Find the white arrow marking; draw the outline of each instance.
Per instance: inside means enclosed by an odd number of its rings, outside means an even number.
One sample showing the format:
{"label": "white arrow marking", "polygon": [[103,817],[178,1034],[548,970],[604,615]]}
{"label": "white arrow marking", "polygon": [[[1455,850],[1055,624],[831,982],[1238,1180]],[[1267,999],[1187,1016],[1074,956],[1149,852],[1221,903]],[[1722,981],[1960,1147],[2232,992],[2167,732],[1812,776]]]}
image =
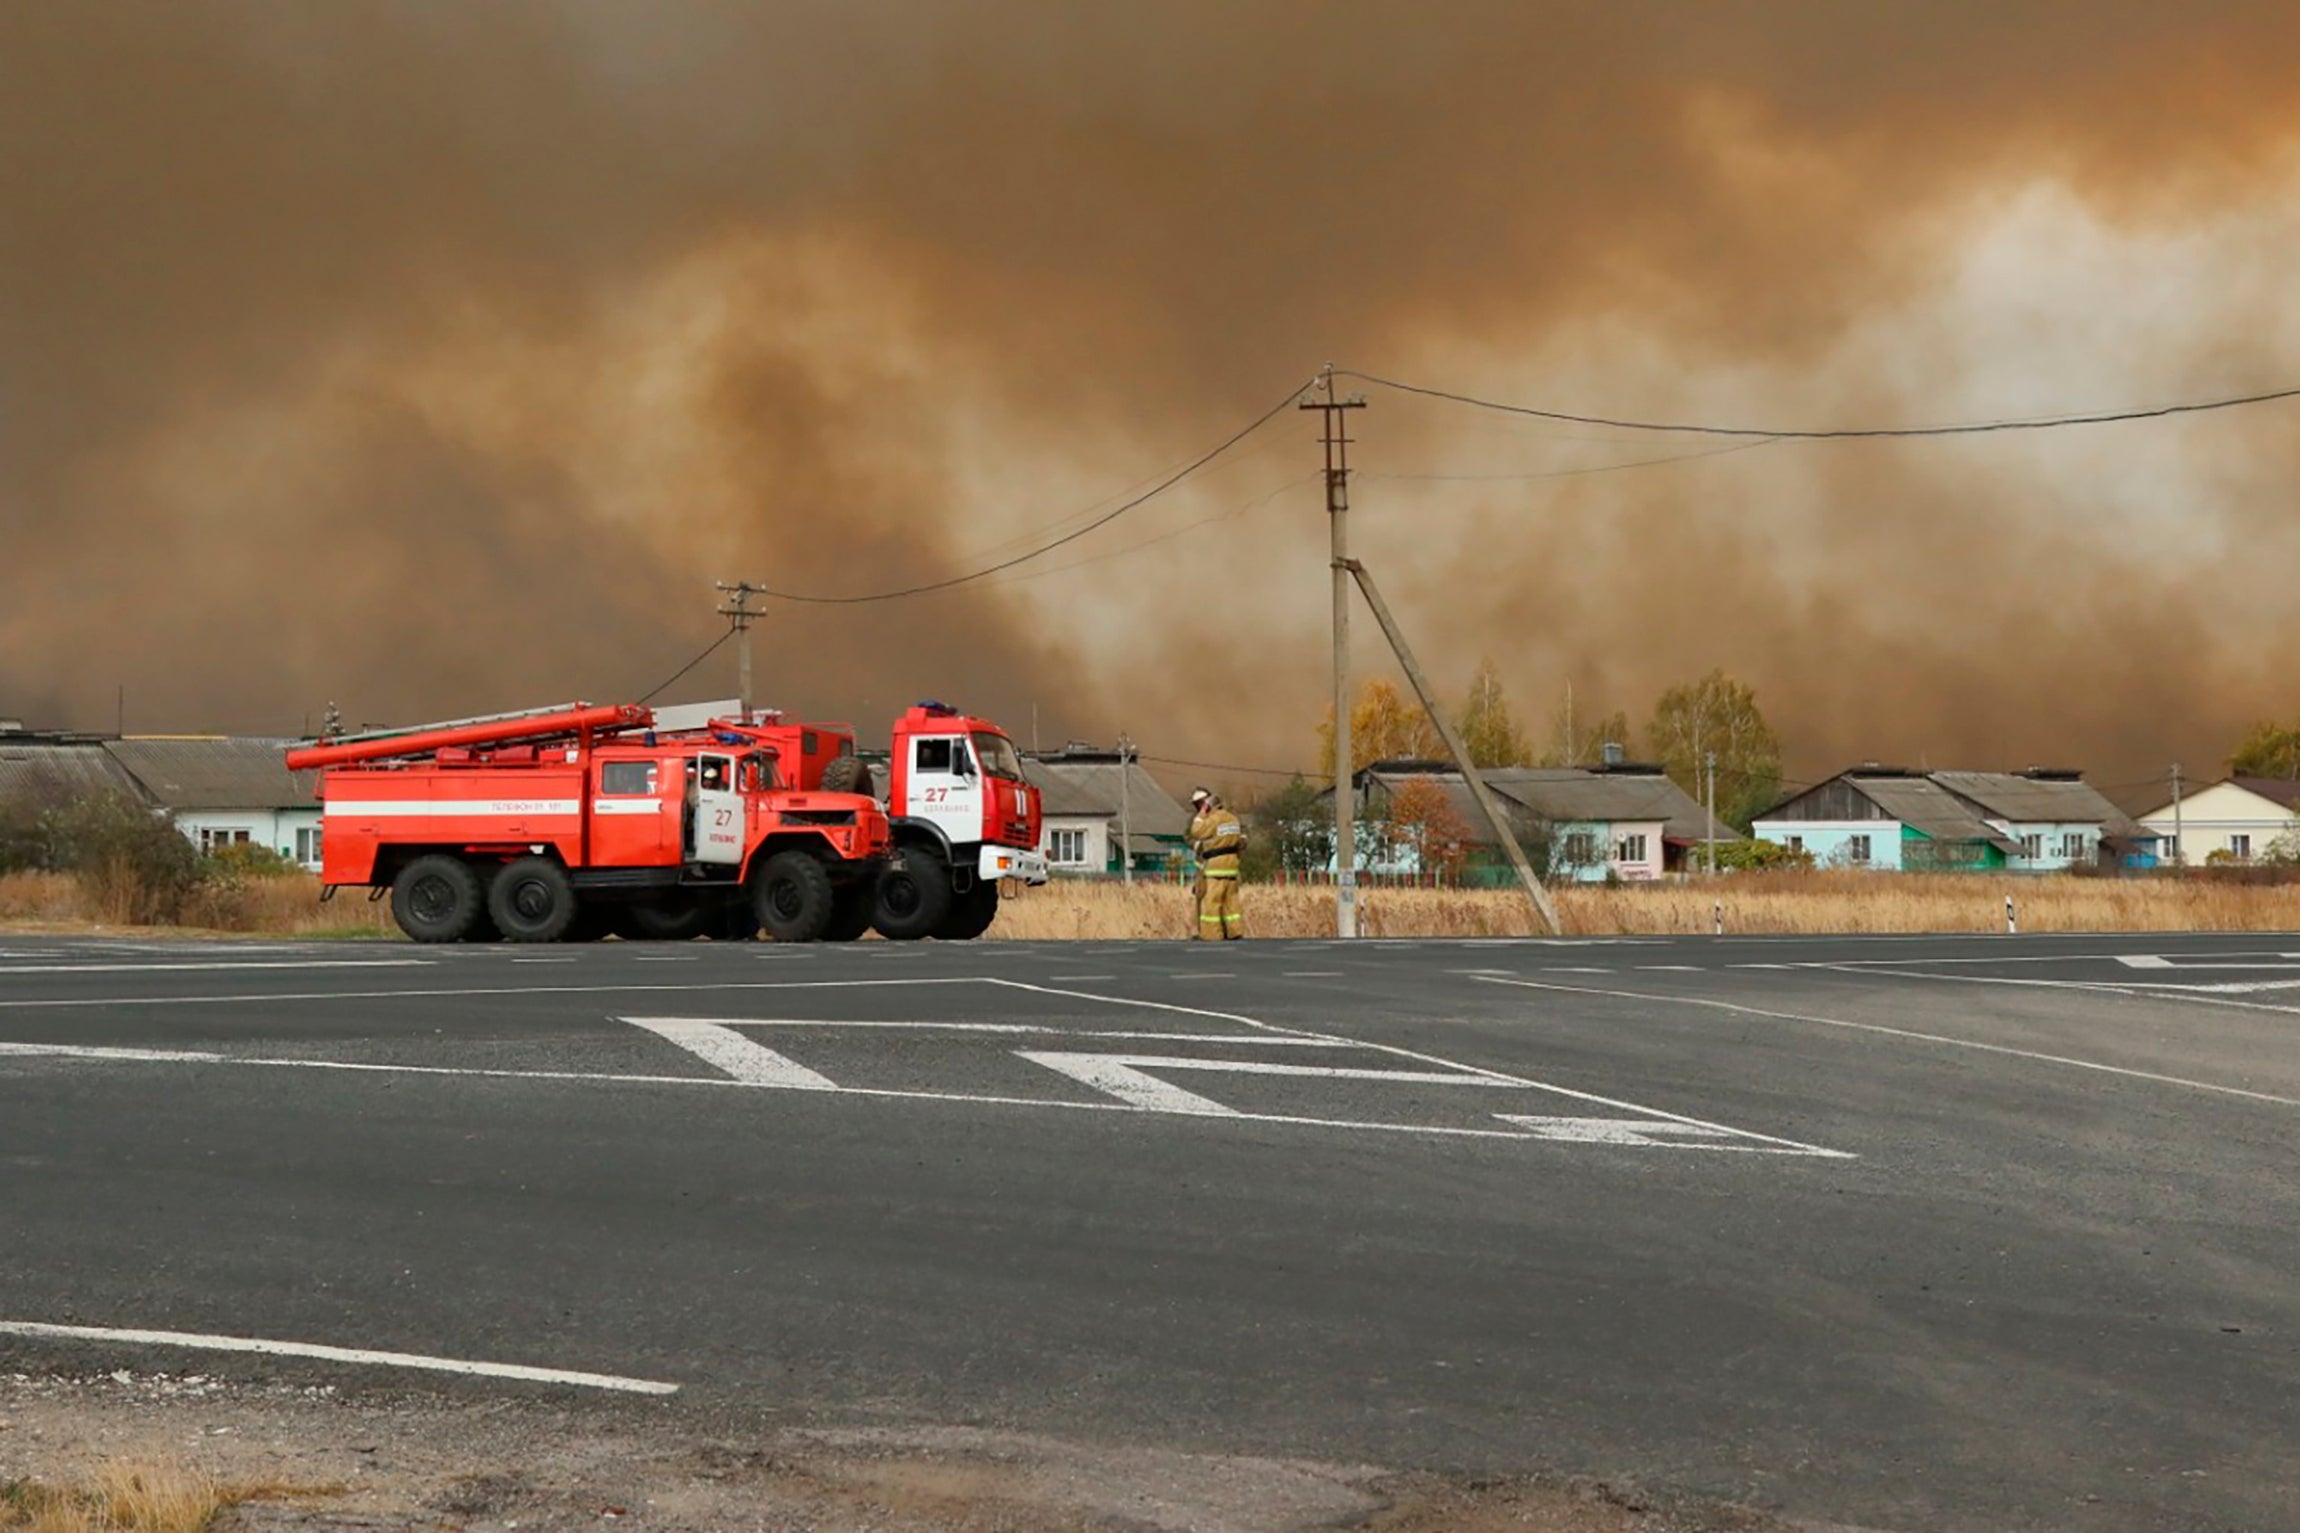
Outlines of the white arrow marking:
{"label": "white arrow marking", "polygon": [[828,1078],[775,1051],[758,1044],[722,1023],[701,1019],[650,1017],[625,1019],[693,1053],[743,1084],[784,1089],[835,1091],[841,1089]]}

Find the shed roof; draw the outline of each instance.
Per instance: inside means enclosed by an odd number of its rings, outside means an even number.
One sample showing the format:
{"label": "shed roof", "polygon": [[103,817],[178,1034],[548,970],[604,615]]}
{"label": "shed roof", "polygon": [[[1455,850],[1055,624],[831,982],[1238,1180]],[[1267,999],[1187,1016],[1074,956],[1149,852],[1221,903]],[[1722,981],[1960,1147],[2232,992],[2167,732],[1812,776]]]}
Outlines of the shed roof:
{"label": "shed roof", "polygon": [[2095,789],[2078,778],[2063,776],[2035,776],[2019,773],[1944,771],[1930,774],[1932,781],[1979,807],[1989,815],[2008,822],[2098,824],[2111,836],[2134,837],[2149,834]]}
{"label": "shed roof", "polygon": [[[1702,807],[1671,779],[1658,773],[1593,771],[1579,768],[1493,768],[1482,773],[1487,785],[1502,799],[1551,822],[1662,822],[1664,839],[1699,840],[1707,833]],[[1435,781],[1445,792],[1450,806],[1475,832],[1484,829],[1484,819],[1459,772],[1386,772],[1376,768],[1367,774],[1388,790],[1417,777]],[[1719,835],[1731,839],[1735,834],[1720,824]]]}
{"label": "shed roof", "polygon": [[316,774],[288,772],[283,753],[294,741],[247,737],[213,738],[130,738],[108,742],[104,749],[160,804],[177,811],[280,809],[313,806]]}
{"label": "shed roof", "polygon": [[1024,772],[1041,793],[1043,813],[1049,817],[1117,817],[1121,810],[1122,784],[1136,845],[1142,850],[1141,837],[1183,838],[1190,820],[1184,808],[1136,760],[1123,765],[1115,752],[1026,757]]}
{"label": "shed roof", "polygon": [[2019,844],[1987,825],[1971,805],[1929,778],[1901,776],[1865,777],[1848,775],[1848,783],[1890,817],[1936,841],[1983,842],[2013,856],[2020,852]]}
{"label": "shed roof", "polygon": [[95,793],[114,791],[138,794],[137,782],[97,744],[17,744],[0,737],[0,802],[61,803]]}

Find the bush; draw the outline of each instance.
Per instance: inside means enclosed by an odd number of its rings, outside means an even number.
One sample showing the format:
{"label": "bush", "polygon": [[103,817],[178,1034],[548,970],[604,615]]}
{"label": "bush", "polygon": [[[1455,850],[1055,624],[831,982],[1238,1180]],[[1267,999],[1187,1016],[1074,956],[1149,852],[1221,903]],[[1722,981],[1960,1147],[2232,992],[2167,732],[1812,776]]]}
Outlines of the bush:
{"label": "bush", "polygon": [[202,879],[198,855],[166,814],[156,812],[132,795],[115,791],[90,795],[73,801],[47,817],[50,852],[59,866],[77,875],[90,905],[105,921],[138,925],[173,922]]}

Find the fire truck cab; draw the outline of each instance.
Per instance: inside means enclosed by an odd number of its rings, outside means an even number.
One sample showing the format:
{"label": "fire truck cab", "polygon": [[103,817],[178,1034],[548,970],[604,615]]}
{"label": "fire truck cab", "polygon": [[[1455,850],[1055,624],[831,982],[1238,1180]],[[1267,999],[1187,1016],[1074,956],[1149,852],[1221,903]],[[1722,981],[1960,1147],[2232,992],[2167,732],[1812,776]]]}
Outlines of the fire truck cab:
{"label": "fire truck cab", "polygon": [[750,720],[715,720],[701,728],[661,732],[645,707],[574,705],[319,742],[288,752],[290,769],[321,769],[324,884],[389,889],[396,921],[415,941],[438,942],[497,936],[520,942],[592,939],[615,931],[630,938],[747,937],[762,927],[781,941],[852,940],[868,928],[891,835],[885,814],[868,796],[785,784],[780,740]]}
{"label": "fire truck cab", "polygon": [[1027,781],[1012,740],[994,724],[939,702],[924,701],[907,710],[894,724],[887,801],[894,846],[892,857],[879,878],[873,925],[883,936],[898,940],[931,937],[962,941],[981,935],[996,919],[1002,880],[1041,886],[1048,881],[1048,865],[1037,849],[1042,823],[1040,791]]}

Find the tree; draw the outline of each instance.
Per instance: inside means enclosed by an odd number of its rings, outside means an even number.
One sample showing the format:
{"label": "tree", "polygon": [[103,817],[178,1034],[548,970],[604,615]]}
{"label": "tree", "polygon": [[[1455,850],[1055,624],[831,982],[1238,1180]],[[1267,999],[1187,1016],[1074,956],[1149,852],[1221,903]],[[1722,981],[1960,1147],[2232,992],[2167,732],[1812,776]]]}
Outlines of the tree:
{"label": "tree", "polygon": [[2300,717],[2288,723],[2266,720],[2254,724],[2227,761],[2230,775],[2300,780]]}
{"label": "tree", "polygon": [[1419,872],[1440,874],[1457,882],[1468,857],[1471,840],[1470,827],[1456,811],[1443,787],[1431,777],[1411,777],[1401,784],[1390,799],[1387,817],[1392,843],[1412,852]]}
{"label": "tree", "polygon": [[1569,682],[1561,705],[1551,716],[1547,742],[1538,754],[1537,764],[1544,767],[1592,767],[1601,763],[1603,745],[1614,742],[1626,748],[1632,739],[1625,712],[1594,715],[1576,711],[1576,699]]}
{"label": "tree", "polygon": [[1781,783],[1780,743],[1757,706],[1754,689],[1717,669],[1697,680],[1669,688],[1661,695],[1646,731],[1647,749],[1674,780],[1698,801],[1701,797],[1704,757],[1714,751],[1718,818],[1747,832],[1753,817],[1776,800]]}
{"label": "tree", "polygon": [[1480,660],[1458,721],[1458,731],[1472,763],[1481,768],[1507,767],[1531,764],[1532,756],[1522,728],[1517,723],[1503,693],[1496,669],[1490,657]]}
{"label": "tree", "polygon": [[[1351,708],[1352,759],[1357,768],[1380,760],[1431,759],[1443,754],[1443,745],[1427,715],[1416,701],[1409,700],[1386,678],[1370,678],[1360,688]],[[1320,771],[1331,777],[1335,762],[1332,714],[1330,705],[1320,726]]]}
{"label": "tree", "polygon": [[1251,806],[1246,813],[1251,831],[1242,863],[1247,878],[1266,879],[1280,871],[1301,873],[1326,870],[1333,858],[1333,823],[1331,809],[1319,789],[1298,775]]}

